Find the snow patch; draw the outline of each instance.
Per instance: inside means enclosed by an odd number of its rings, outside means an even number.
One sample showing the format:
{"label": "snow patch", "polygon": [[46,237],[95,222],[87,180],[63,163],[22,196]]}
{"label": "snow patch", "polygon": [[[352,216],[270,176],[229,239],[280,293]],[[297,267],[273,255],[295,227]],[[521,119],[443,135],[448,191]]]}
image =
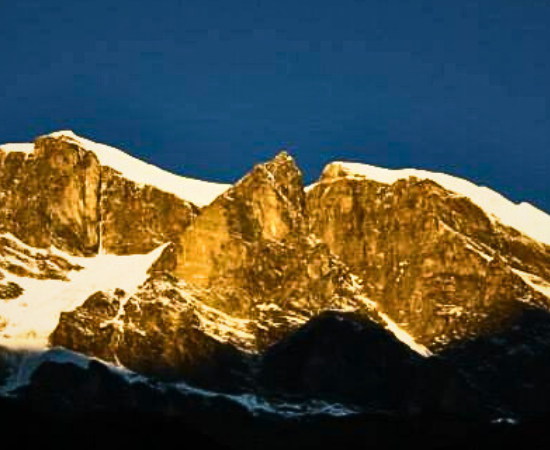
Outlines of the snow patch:
{"label": "snow patch", "polygon": [[12,395],[16,390],[29,384],[34,373],[40,365],[46,362],[63,363],[70,363],[87,370],[91,361],[97,361],[106,366],[110,371],[121,376],[130,384],[140,381],[158,389],[162,392],[171,387],[186,395],[197,395],[209,398],[224,398],[241,405],[254,415],[261,414],[271,414],[291,418],[314,415],[346,416],[358,413],[359,411],[340,404],[314,400],[305,402],[296,402],[272,401],[252,393],[234,394],[221,393],[191,386],[184,382],[169,383],[157,382],[153,384],[146,378],[141,375],[123,367],[59,347],[44,351],[34,351],[14,352],[8,356],[12,371],[6,383],[0,387],[0,396]]}
{"label": "snow patch", "polygon": [[289,402],[270,400],[252,393],[236,394],[231,394],[221,393],[193,387],[185,383],[181,382],[174,385],[180,392],[184,393],[200,395],[212,398],[225,398],[241,405],[253,414],[272,414],[289,418],[295,418],[304,416],[321,415],[328,415],[338,417],[353,415],[358,413],[359,411],[337,403],[332,403],[316,400],[301,402]]}
{"label": "snow patch", "polygon": [[7,143],[9,144],[4,144],[0,146],[0,150],[4,151],[6,153],[19,152],[17,153],[32,154],[34,151],[34,144],[30,143]]}
{"label": "snow patch", "polygon": [[98,158],[101,164],[112,168],[121,173],[123,177],[140,185],[150,185],[183,199],[191,202],[198,206],[205,206],[228,189],[231,185],[203,181],[179,176],[142,161],[116,148],[95,142],[76,135],[71,131],[59,131],[49,135],[50,137],[67,139],[76,143],[83,148],[92,151]]}
{"label": "snow patch", "polygon": [[537,291],[545,296],[550,300],[550,283],[545,280],[544,279],[533,274],[516,269],[512,269],[513,272],[522,278],[524,282]]}
{"label": "snow patch", "polygon": [[11,368],[11,373],[4,385],[0,387],[0,395],[7,395],[19,388],[28,385],[31,379],[33,374],[40,365],[45,362],[67,363],[71,363],[87,370],[90,360],[90,358],[78,353],[62,348],[56,348],[49,351],[31,350],[24,350],[15,352],[8,356],[8,361]]}
{"label": "snow patch", "polygon": [[420,355],[426,357],[432,356],[433,354],[428,348],[416,342],[416,340],[396,323],[386,314],[381,312],[378,308],[376,302],[375,302],[364,296],[357,296],[371,309],[375,309],[379,316],[384,322],[387,329],[398,339]]}
{"label": "snow patch", "polygon": [[519,423],[519,421],[517,419],[508,417],[503,417],[505,418],[498,418],[493,420],[492,423],[495,424],[514,425],[518,425]]}
{"label": "snow patch", "polygon": [[[212,294],[207,290],[195,288],[189,285],[184,280],[180,280],[176,285],[170,285],[169,288],[175,288],[184,302],[184,307],[188,308],[194,312],[199,321],[199,329],[212,338],[224,343],[230,343],[245,352],[254,352],[255,348],[255,336],[250,330],[252,324],[250,320],[232,316],[201,301],[202,298],[208,297]],[[170,302],[173,306],[176,304]]]}
{"label": "snow patch", "polygon": [[[83,267],[83,269],[70,271],[67,275],[69,281],[50,279],[43,280],[17,276],[6,272],[6,281],[15,282],[25,290],[18,298],[7,301],[0,301],[0,317],[7,324],[0,332],[0,344],[9,348],[42,349],[48,347],[48,338],[58,324],[61,312],[73,310],[84,303],[87,298],[96,292],[113,290],[117,288],[123,289],[128,296],[134,293],[137,289],[148,277],[147,270],[159,258],[167,243],[147,254],[127,255],[122,256],[103,254],[92,257],[76,257],[55,249],[52,253],[62,256],[73,264]],[[36,252],[48,252],[45,250],[32,249]]]}
{"label": "snow patch", "polygon": [[[461,233],[457,231],[445,222],[441,221],[445,229],[449,231],[463,240],[466,248],[482,257],[484,259],[489,262],[493,261],[493,257],[479,249],[480,244],[476,243],[475,241]],[[494,252],[491,248],[487,248],[485,249]]]}
{"label": "snow patch", "polygon": [[254,415],[261,414],[270,414],[290,418],[315,415],[327,415],[337,417],[347,416],[359,413],[359,411],[340,404],[314,400],[305,402],[295,402],[271,401],[253,393],[233,394],[222,393],[194,387],[184,382],[151,384],[147,378],[125,368],[59,347],[47,351],[14,353],[10,356],[11,360],[12,372],[5,384],[0,387],[0,396],[12,395],[16,390],[29,384],[34,373],[40,365],[46,362],[65,363],[70,363],[87,370],[91,361],[95,360],[105,365],[108,369],[122,377],[131,384],[137,381],[144,382],[164,392],[169,387],[175,388],[180,392],[187,395],[197,395],[209,398],[224,398],[241,405]]}
{"label": "snow patch", "polygon": [[385,314],[381,312],[378,312],[381,317],[385,322],[387,327],[399,340],[424,357],[428,357],[434,355],[429,349],[422,345],[417,343],[411,335],[404,330]]}
{"label": "snow patch", "polygon": [[29,384],[35,371],[42,364],[46,362],[63,363],[70,363],[84,369],[88,369],[91,361],[96,361],[106,366],[108,369],[124,378],[130,383],[137,381],[148,382],[147,378],[124,367],[70,350],[62,347],[56,347],[46,350],[19,350],[3,355],[11,368],[11,372],[8,378],[0,388],[0,395],[9,395],[19,388]]}

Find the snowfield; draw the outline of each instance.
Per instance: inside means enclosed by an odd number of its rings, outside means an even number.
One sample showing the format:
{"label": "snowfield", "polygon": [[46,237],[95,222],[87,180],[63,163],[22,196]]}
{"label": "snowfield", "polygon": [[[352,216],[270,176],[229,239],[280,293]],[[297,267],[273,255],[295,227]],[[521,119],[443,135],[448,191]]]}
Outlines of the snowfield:
{"label": "snowfield", "polygon": [[[69,281],[50,279],[38,279],[18,276],[5,271],[6,281],[15,282],[25,290],[17,299],[0,300],[0,320],[6,323],[5,327],[0,329],[0,345],[11,348],[33,349],[37,350],[47,348],[49,336],[57,325],[61,312],[73,310],[83,304],[88,297],[98,291],[107,291],[119,288],[124,290],[127,296],[131,296],[147,278],[147,271],[168,244],[164,244],[148,254],[142,254],[124,256],[101,254],[94,257],[75,257],[52,247],[49,252],[62,257],[73,264],[84,267],[80,270],[72,270],[68,275]],[[47,254],[49,250],[41,250],[26,246],[36,252]],[[3,235],[14,239],[10,235]]]}

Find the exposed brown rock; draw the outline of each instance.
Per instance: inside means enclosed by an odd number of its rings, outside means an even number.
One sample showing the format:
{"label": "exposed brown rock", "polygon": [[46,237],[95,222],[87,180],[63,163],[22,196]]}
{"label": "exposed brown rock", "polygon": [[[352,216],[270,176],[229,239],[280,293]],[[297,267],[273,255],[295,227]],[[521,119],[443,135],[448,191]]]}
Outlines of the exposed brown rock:
{"label": "exposed brown rock", "polygon": [[[30,249],[22,245],[15,240],[7,237],[0,237],[0,267],[6,273],[12,274],[19,277],[25,277],[39,279],[56,279],[67,280],[67,273],[72,270],[78,270],[82,268],[57,255]],[[4,274],[1,274],[0,279],[6,278]]]}
{"label": "exposed brown rock", "polygon": [[51,243],[50,224],[50,219],[46,202],[46,198],[42,195],[42,189],[48,189],[44,184],[47,180],[40,179],[37,175],[39,164],[33,154],[29,156],[23,153],[6,153],[0,149],[0,231],[5,232],[11,232],[30,245],[37,247],[46,247]]}
{"label": "exposed brown rock", "polygon": [[178,243],[184,230],[190,225],[198,212],[198,208],[191,203],[151,186],[140,186],[135,183],[124,178],[111,168],[102,167],[102,182],[100,208],[101,218],[101,237],[102,247],[107,253],[123,254],[146,253],[167,242]]}
{"label": "exposed brown rock", "polygon": [[182,246],[174,274],[191,282],[206,286],[211,285],[215,279],[225,275],[238,268],[248,259],[251,244],[257,242],[279,240],[292,233],[298,233],[305,229],[305,219],[303,213],[305,202],[301,173],[290,156],[283,152],[272,161],[255,167],[251,172],[230,189],[201,211],[195,222],[185,232],[181,239]]}
{"label": "exposed brown rock", "polygon": [[[256,350],[264,348],[326,309],[355,310],[368,314],[373,307],[369,300],[418,340],[434,350],[505,325],[520,301],[546,308],[549,300],[521,278],[516,269],[548,281],[550,277],[550,248],[496,222],[470,200],[447,190],[431,180],[404,179],[388,185],[348,174],[337,164],[328,165],[319,182],[305,193],[300,170],[286,152],[257,167],[209,205],[201,209],[184,200],[150,186],[137,185],[109,167],[102,167],[95,155],[67,136],[37,138],[33,155],[0,152],[0,231],[11,232],[32,246],[44,248],[54,245],[74,254],[93,255],[100,249],[115,254],[145,253],[166,242],[172,243],[149,271],[155,278],[168,271],[195,290],[209,291],[199,301],[239,320],[249,320]],[[0,262],[2,269],[20,276],[63,277],[68,268],[51,256],[22,254],[16,257],[31,260],[20,264],[7,257]],[[131,331],[127,326],[121,335],[109,324],[96,329],[101,351],[108,351],[110,339],[125,340]],[[91,324],[97,304],[89,301],[83,307]],[[77,345],[68,337],[58,338],[69,346]],[[66,315],[63,327],[69,326],[70,316]],[[11,252],[10,248],[0,248],[0,252]]]}
{"label": "exposed brown rock", "polygon": [[[117,329],[115,324],[109,324],[108,320],[115,318],[120,306],[120,298],[115,295],[110,295],[101,292],[97,292],[88,298],[82,306],[77,309],[78,314],[62,312],[57,327],[50,338],[52,345],[61,345],[72,350],[97,357],[107,361],[116,362],[116,348],[118,341]],[[66,318],[69,313],[72,317],[69,327]]]}
{"label": "exposed brown rock", "polygon": [[51,245],[77,255],[92,255],[98,252],[100,245],[107,251],[117,254],[145,253],[164,242],[177,242],[181,233],[191,222],[199,209],[190,203],[150,186],[140,186],[133,182],[125,179],[112,169],[101,166],[95,154],[83,148],[76,142],[65,136],[56,137],[46,136],[35,140],[35,152],[29,155],[16,152],[6,153],[0,150],[0,232],[10,232],[31,246],[47,249]]}
{"label": "exposed brown rock", "polygon": [[[251,321],[248,330],[254,336],[252,348],[260,351],[287,335],[307,320],[326,310],[354,310],[383,324],[383,319],[373,308],[372,302],[419,342],[434,350],[505,327],[523,300],[546,308],[549,300],[526,283],[513,269],[520,269],[544,278],[550,266],[550,249],[494,221],[468,199],[451,192],[431,180],[404,179],[390,185],[345,175],[334,165],[329,165],[318,183],[305,194],[301,174],[291,157],[283,152],[271,161],[258,166],[185,225],[186,208],[170,210],[169,217],[181,217],[181,222],[164,219],[162,231],[154,228],[160,216],[130,223],[145,249],[160,241],[159,236],[169,236],[173,243],[151,269],[151,274],[158,277],[166,270],[187,283],[190,289],[203,290],[199,301],[238,320]],[[126,218],[148,215],[136,212],[144,205],[162,205],[165,199],[138,189],[112,173],[113,187],[105,197],[116,226],[105,225],[112,242],[120,238]],[[122,203],[124,199],[136,213],[117,218]],[[111,244],[120,252],[128,251],[120,244]],[[132,334],[127,326],[123,334]]]}
{"label": "exposed brown rock", "polygon": [[16,283],[10,281],[6,283],[0,283],[0,300],[7,300],[14,299],[22,295],[24,291],[24,289]]}
{"label": "exposed brown rock", "polygon": [[37,163],[37,177],[42,183],[44,200],[51,225],[52,244],[64,250],[89,255],[97,252],[99,245],[98,225],[99,221],[99,194],[101,179],[100,174],[101,170],[99,162],[95,154],[65,140],[46,137],[35,140],[35,156]]}

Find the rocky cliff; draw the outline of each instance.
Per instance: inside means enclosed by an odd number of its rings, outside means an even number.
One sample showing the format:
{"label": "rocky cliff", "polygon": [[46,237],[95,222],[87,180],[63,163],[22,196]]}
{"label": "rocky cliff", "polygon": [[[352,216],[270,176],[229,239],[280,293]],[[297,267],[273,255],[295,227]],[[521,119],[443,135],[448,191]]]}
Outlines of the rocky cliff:
{"label": "rocky cliff", "polygon": [[90,256],[97,253],[101,247],[106,252],[119,254],[144,253],[167,241],[177,242],[179,233],[188,226],[198,211],[197,206],[152,186],[140,185],[125,178],[113,168],[101,164],[96,154],[68,135],[57,136],[45,136],[36,139],[33,152],[29,153],[0,150],[0,231],[12,233],[29,245],[39,248],[47,248],[51,245],[74,254]]}

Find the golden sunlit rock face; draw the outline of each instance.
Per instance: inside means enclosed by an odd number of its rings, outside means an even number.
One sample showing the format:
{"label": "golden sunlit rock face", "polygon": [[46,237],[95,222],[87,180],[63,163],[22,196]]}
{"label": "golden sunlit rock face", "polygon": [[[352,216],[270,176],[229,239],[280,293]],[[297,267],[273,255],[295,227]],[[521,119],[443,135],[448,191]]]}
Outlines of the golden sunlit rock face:
{"label": "golden sunlit rock face", "polygon": [[177,242],[181,233],[196,215],[198,208],[186,201],[151,186],[140,185],[123,177],[110,167],[102,166],[94,152],[85,149],[77,143],[60,137],[55,138],[47,136],[36,140],[33,154],[0,152],[0,229],[5,232],[11,232],[26,243],[39,248],[46,248],[52,245],[77,255],[92,255],[97,253],[101,244],[103,250],[110,253],[122,254],[145,253],[165,242]]}
{"label": "golden sunlit rock face", "polygon": [[304,212],[305,202],[301,173],[287,154],[281,153],[271,162],[256,166],[252,172],[208,206],[204,207],[196,221],[186,231],[181,238],[182,250],[178,257],[178,263],[175,272],[177,276],[206,286],[212,284],[212,278],[223,276],[244,265],[254,243],[283,241],[288,234],[303,234],[306,225]]}
{"label": "golden sunlit rock face", "polygon": [[100,166],[94,154],[70,144],[53,139],[46,138],[37,140],[33,155],[0,152],[1,180],[1,214],[0,225],[3,231],[11,232],[31,246],[43,248],[52,244],[79,254],[92,254],[97,251],[99,243],[97,229],[99,221],[99,210]]}
{"label": "golden sunlit rock face", "polygon": [[119,254],[131,254],[146,253],[166,242],[179,243],[183,232],[195,218],[198,212],[198,207],[169,193],[164,192],[154,187],[146,185],[140,185],[126,179],[111,168],[103,167],[101,177],[100,208],[100,222],[98,226],[98,232],[101,237],[102,248],[105,252]]}
{"label": "golden sunlit rock face", "polygon": [[325,172],[320,181],[308,192],[307,201],[310,230],[363,281],[367,295],[422,343],[436,348],[478,334],[496,326],[518,306],[517,299],[523,299],[547,306],[548,298],[531,287],[513,269],[521,270],[545,279],[550,275],[550,248],[494,221],[468,199],[446,190],[431,180],[403,179],[389,186],[369,180],[360,180]]}
{"label": "golden sunlit rock face", "polygon": [[142,162],[118,150],[64,131],[38,138],[34,144],[0,145],[0,393],[16,392],[19,400],[41,405],[45,411],[134,408],[139,411],[153,404],[164,414],[187,410],[190,416],[210,417],[229,407],[251,417],[287,418],[354,415],[358,411],[387,411],[401,418],[437,412],[484,420],[494,417],[548,413],[550,328],[550,246],[534,239],[530,226],[511,228],[510,223],[545,223],[550,217],[528,208],[534,216],[513,222],[519,207],[492,193],[449,176],[419,171],[396,172],[350,163],[330,163],[316,183],[304,187],[301,169],[286,151],[254,167],[232,186],[178,177]]}

